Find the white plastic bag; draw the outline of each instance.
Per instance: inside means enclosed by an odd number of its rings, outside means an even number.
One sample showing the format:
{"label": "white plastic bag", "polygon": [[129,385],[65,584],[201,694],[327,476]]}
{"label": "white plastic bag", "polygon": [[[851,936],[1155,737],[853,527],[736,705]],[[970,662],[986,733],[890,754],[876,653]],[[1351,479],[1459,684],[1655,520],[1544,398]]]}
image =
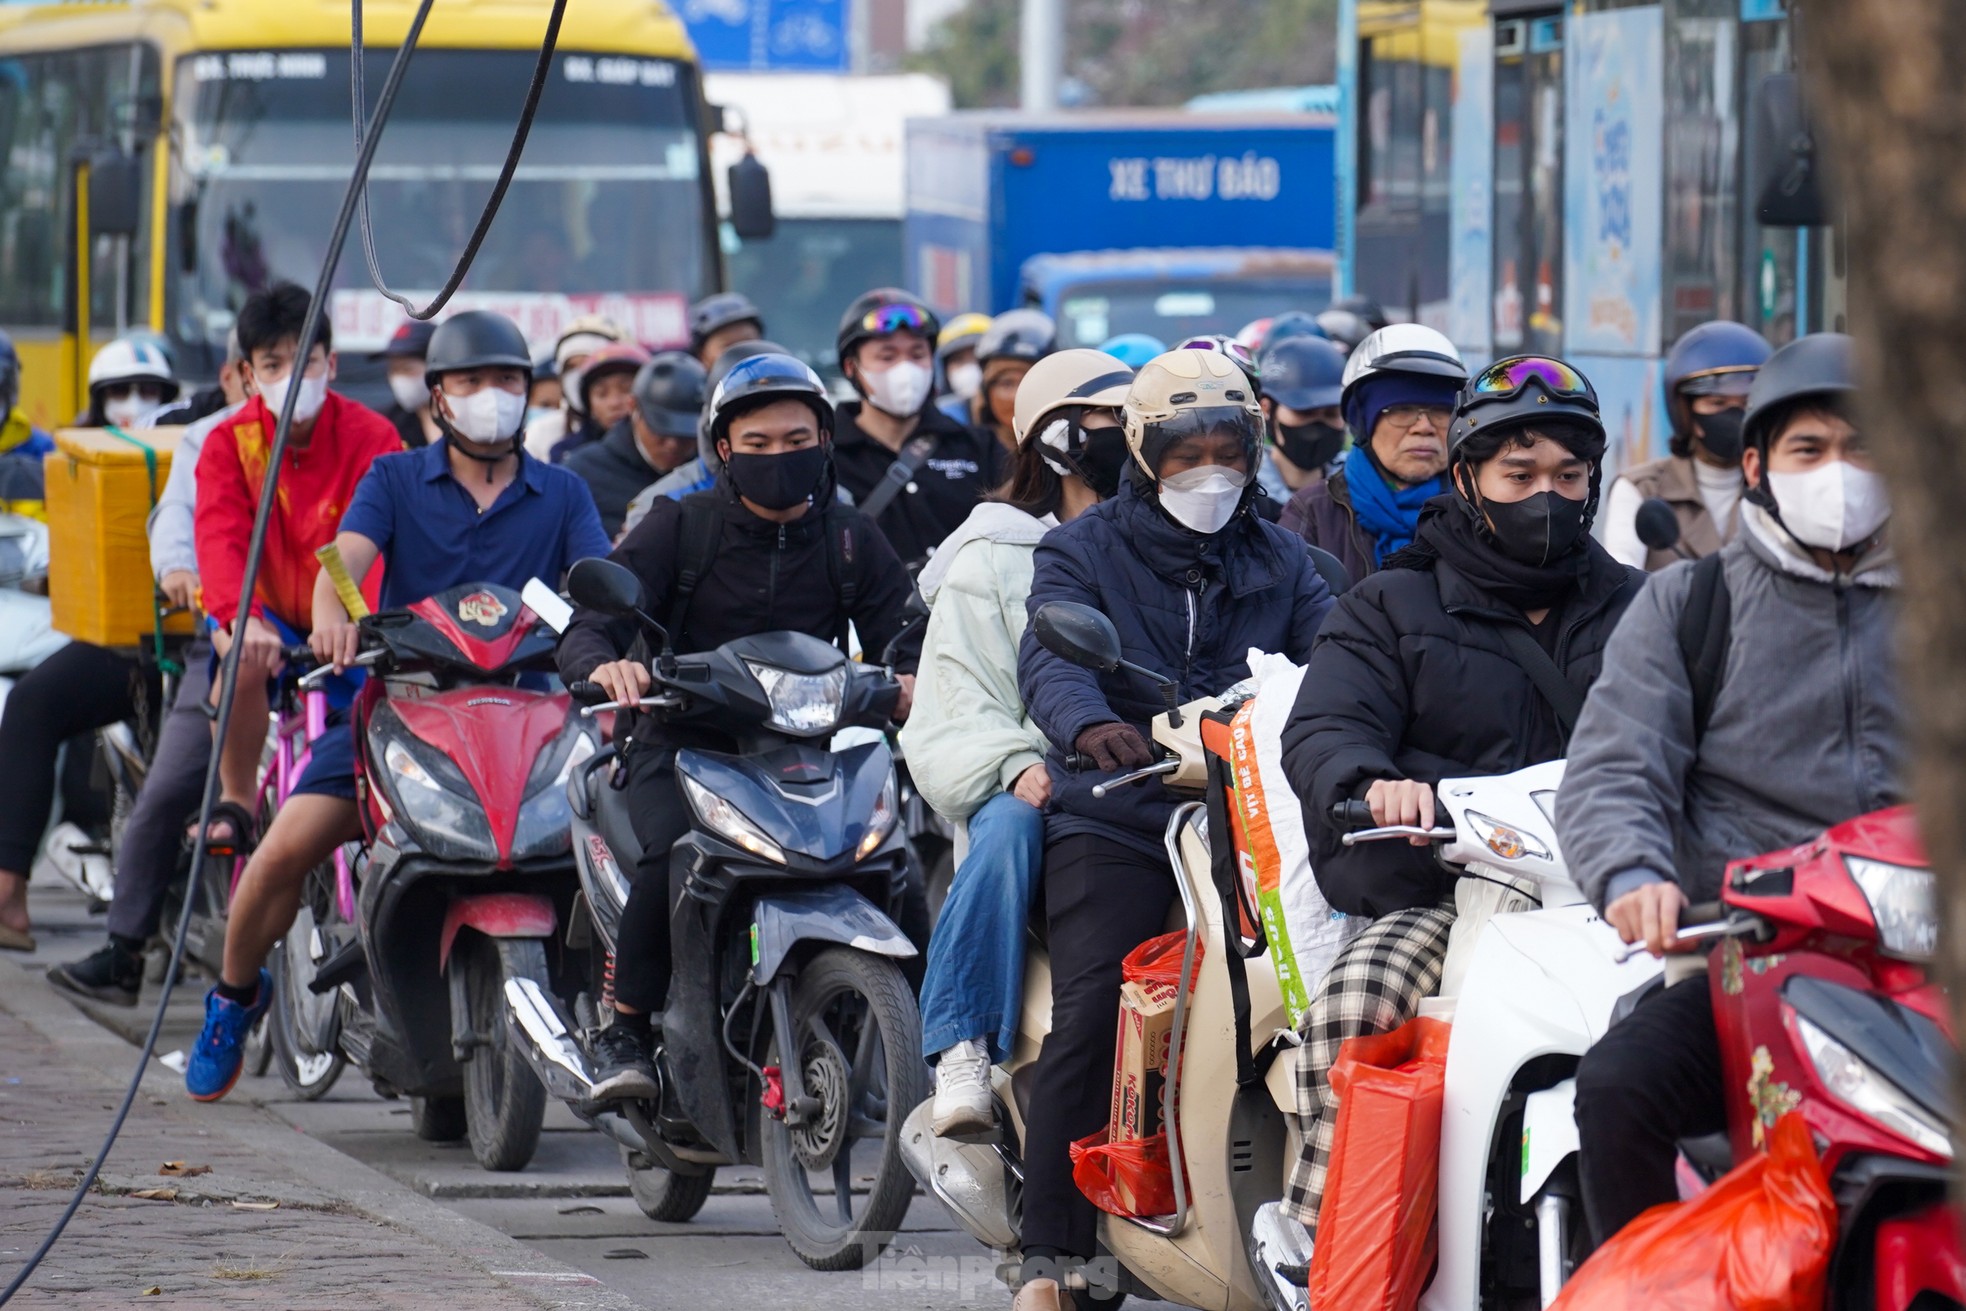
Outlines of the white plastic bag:
{"label": "white plastic bag", "polygon": [[1313,877],[1302,805],[1283,771],[1281,737],[1297,697],[1304,670],[1286,657],[1251,650],[1249,664],[1258,693],[1237,712],[1232,729],[1235,801],[1255,868],[1258,904],[1269,949],[1293,1026],[1299,1021],[1340,950],[1371,921],[1362,917],[1350,917],[1330,907]]}

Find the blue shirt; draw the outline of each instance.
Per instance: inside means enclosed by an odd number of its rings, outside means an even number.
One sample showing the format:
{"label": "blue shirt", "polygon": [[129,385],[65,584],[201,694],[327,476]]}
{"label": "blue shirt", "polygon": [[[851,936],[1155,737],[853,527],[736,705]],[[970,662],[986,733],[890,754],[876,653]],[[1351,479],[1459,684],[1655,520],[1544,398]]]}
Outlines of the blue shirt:
{"label": "blue shirt", "polygon": [[460,584],[482,582],[519,590],[533,577],[557,588],[566,570],[578,559],[608,555],[611,549],[586,483],[570,471],[543,463],[520,450],[518,475],[482,513],[472,495],[451,473],[447,440],[420,449],[378,457],[358,485],[339,530],[361,534],[382,550],[386,561],[380,597],[382,609],[399,609]]}

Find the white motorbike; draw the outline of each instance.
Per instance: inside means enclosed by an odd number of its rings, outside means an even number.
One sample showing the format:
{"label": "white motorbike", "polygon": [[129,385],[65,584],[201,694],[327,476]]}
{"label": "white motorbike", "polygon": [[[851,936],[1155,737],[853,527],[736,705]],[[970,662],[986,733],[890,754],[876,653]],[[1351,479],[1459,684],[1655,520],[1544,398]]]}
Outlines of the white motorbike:
{"label": "white motorbike", "polygon": [[[1648,955],[1631,956],[1573,883],[1555,836],[1552,811],[1565,763],[1556,760],[1503,776],[1444,780],[1436,790],[1439,817],[1434,828],[1375,827],[1364,802],[1343,803],[1332,816],[1347,843],[1428,837],[1441,863],[1461,873],[1441,1000],[1428,1009],[1451,1017],[1440,1152],[1437,1269],[1420,1303],[1422,1311],[1499,1311],[1550,1305],[1587,1245],[1576,1171],[1578,1135],[1573,1116],[1574,1072],[1582,1055],[1609,1027],[1620,999],[1646,985],[1662,968]],[[1277,1311],[1307,1311],[1302,1230],[1267,1206],[1258,1217],[1250,1242]]]}

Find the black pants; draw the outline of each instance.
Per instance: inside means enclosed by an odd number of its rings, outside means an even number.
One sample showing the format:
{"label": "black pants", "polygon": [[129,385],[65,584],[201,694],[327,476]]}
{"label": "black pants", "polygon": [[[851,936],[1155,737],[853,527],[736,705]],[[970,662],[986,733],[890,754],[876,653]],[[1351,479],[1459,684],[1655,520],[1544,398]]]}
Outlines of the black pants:
{"label": "black pants", "polygon": [[1584,1055],[1576,1076],[1575,1115],[1580,1135],[1580,1176],[1586,1211],[1595,1243],[1602,1244],[1646,1208],[1678,1199],[1674,1170],[1678,1140],[1715,1133],[1727,1128],[1720,1053],[1707,976],[1702,975],[1651,993]]}
{"label": "black pants", "polygon": [[665,1007],[671,968],[670,921],[671,903],[669,869],[672,845],[689,830],[693,818],[675,778],[674,752],[643,746],[631,753],[627,794],[635,834],[643,848],[622,916],[615,971],[615,997],[635,1010],[658,1015]]}
{"label": "black pants", "polygon": [[1070,1257],[1091,1258],[1096,1248],[1096,1213],[1072,1181],[1069,1144],[1099,1130],[1109,1120],[1122,959],[1134,948],[1162,931],[1176,891],[1165,858],[1150,856],[1116,840],[1096,835],[1075,835],[1048,845],[1045,855],[1044,890],[1052,980],[1052,1025],[1036,1063],[1025,1138],[1022,1237],[1024,1250],[1051,1249]]}
{"label": "black pants", "polygon": [[[28,874],[53,808],[57,754],[65,741],[133,716],[140,668],[135,659],[83,642],[70,642],[23,676],[10,692],[0,722],[0,795],[7,799],[0,807],[0,870]],[[74,804],[86,796],[91,752],[82,750],[71,753],[63,794]]]}

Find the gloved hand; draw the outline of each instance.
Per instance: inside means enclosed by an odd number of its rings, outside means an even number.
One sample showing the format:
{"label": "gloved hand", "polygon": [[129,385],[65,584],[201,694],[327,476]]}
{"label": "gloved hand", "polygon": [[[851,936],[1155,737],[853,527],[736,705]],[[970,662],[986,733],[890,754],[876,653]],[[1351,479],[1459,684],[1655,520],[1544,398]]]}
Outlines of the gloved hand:
{"label": "gloved hand", "polygon": [[1078,753],[1092,760],[1101,771],[1113,772],[1125,769],[1138,769],[1152,763],[1153,756],[1146,742],[1134,728],[1122,722],[1107,722],[1094,725],[1082,731],[1075,740],[1074,747]]}

